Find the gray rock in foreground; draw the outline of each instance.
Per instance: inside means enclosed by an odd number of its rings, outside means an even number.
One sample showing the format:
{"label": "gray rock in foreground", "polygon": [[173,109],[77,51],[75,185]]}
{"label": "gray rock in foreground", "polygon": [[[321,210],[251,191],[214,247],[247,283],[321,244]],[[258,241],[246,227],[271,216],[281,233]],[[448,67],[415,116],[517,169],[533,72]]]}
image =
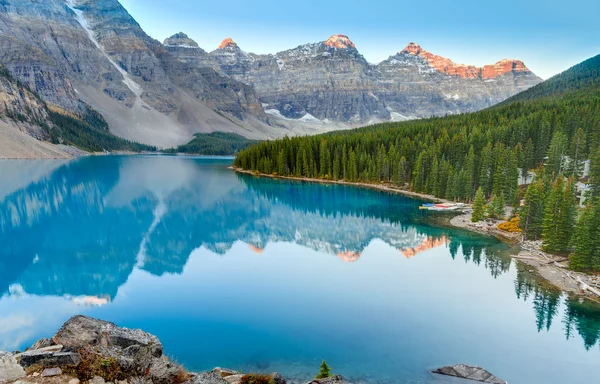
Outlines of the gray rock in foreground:
{"label": "gray rock in foreground", "polygon": [[69,352],[52,352],[44,351],[40,352],[34,351],[22,353],[20,360],[20,366],[27,368],[33,365],[38,365],[44,368],[48,367],[69,366],[76,365],[81,362],[81,358],[77,353]]}
{"label": "gray rock in foreground", "polygon": [[492,384],[507,384],[507,382],[496,377],[482,367],[472,366],[462,364],[458,364],[460,365],[442,367],[436,370],[432,371],[435,374],[450,376],[475,381]]}
{"label": "gray rock in foreground", "polygon": [[345,381],[341,375],[337,375],[328,378],[320,379],[315,379],[306,384],[350,384],[346,381]]}
{"label": "gray rock in foreground", "polygon": [[157,337],[141,330],[133,329],[121,328],[112,323],[83,316],[75,316],[65,323],[52,339],[54,343],[62,345],[66,348],[72,348],[84,346],[97,346],[127,348],[133,346],[139,346],[146,347],[152,345],[160,347],[160,355],[162,355],[162,346]]}
{"label": "gray rock in foreground", "polygon": [[0,352],[0,382],[18,379],[26,376],[26,372],[24,370],[17,362],[13,354],[6,352]]}

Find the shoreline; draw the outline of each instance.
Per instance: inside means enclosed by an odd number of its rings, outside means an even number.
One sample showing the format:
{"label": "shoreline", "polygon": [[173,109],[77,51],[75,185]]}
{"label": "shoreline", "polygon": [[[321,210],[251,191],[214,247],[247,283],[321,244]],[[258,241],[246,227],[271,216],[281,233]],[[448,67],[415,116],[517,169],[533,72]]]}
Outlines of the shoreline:
{"label": "shoreline", "polygon": [[[122,328],[113,323],[81,315],[74,315],[52,337],[40,339],[24,351],[9,352],[0,350],[0,384],[253,384],[366,384],[379,382],[366,378],[347,378],[337,373],[333,373],[324,360],[319,369],[318,361],[303,374],[297,377],[286,377],[267,366],[248,372],[217,367],[211,370],[197,372],[191,371],[165,354],[164,347],[158,337],[141,329]],[[464,379],[475,377],[484,377],[486,383],[508,384],[483,368],[464,364],[451,366],[443,366],[437,369],[425,368],[432,377],[451,377]]]}
{"label": "shoreline", "polygon": [[[465,230],[485,236],[491,236],[511,245],[519,245],[521,249],[517,254],[509,254],[512,259],[523,264],[530,272],[534,272],[541,278],[563,292],[580,296],[600,304],[600,277],[579,272],[568,270],[568,259],[564,257],[545,253],[541,249],[541,241],[523,241],[520,233],[510,233],[499,230],[496,226],[502,221],[490,220],[491,226],[485,222],[476,224],[471,222],[471,213],[465,213],[456,215],[447,221],[447,225],[452,228]],[[329,180],[300,177],[272,175],[257,173],[232,166],[227,167],[237,173],[250,175],[256,177],[265,177],[277,179],[329,184],[346,185],[394,193],[412,198],[441,203],[455,203],[448,200],[425,194],[418,193],[384,185],[334,180]]]}

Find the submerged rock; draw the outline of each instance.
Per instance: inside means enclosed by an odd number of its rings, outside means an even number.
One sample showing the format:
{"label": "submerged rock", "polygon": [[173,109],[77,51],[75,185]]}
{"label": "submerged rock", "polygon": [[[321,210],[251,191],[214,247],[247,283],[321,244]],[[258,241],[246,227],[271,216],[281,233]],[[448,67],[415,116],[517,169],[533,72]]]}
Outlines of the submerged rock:
{"label": "submerged rock", "polygon": [[4,352],[0,352],[0,382],[18,379],[26,376],[26,372],[17,362],[16,358],[12,353]]}
{"label": "submerged rock", "polygon": [[461,364],[453,366],[445,366],[433,371],[433,373],[443,375],[455,377],[470,380],[482,382],[492,384],[507,384],[507,382],[500,379],[496,377],[482,367]]}

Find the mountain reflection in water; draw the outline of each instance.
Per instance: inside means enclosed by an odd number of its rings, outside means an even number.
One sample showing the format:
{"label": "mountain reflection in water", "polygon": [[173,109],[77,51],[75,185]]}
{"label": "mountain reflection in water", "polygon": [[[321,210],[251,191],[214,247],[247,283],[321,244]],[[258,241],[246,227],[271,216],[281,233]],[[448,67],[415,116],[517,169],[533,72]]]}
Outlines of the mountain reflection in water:
{"label": "mountain reflection in water", "polygon": [[[192,255],[210,252],[226,259],[238,254],[236,244],[243,243],[249,252],[257,258],[267,257],[265,250],[281,245],[293,253],[301,248],[316,251],[320,257],[331,257],[354,268],[368,268],[362,258],[374,258],[371,248],[383,255],[414,260],[436,257],[441,249],[456,263],[474,264],[488,271],[492,281],[507,273],[515,273],[514,293],[518,299],[533,305],[537,332],[548,332],[554,327],[562,327],[567,339],[580,337],[586,350],[597,348],[600,335],[600,312],[597,306],[567,296],[538,282],[523,268],[514,264],[507,255],[508,247],[498,241],[456,230],[431,225],[427,212],[417,210],[420,201],[386,193],[344,186],[283,181],[235,174],[226,168],[230,160],[165,157],[88,157],[41,168],[17,162],[0,162],[0,171],[20,176],[17,180],[4,178],[0,183],[0,301],[0,342],[0,349],[24,348],[36,338],[49,335],[68,317],[79,312],[96,311],[117,307],[119,298],[132,294],[127,282],[136,280],[140,271],[156,277],[183,275]],[[215,268],[223,273],[223,279],[235,278],[245,272],[231,272],[232,265]],[[45,312],[44,326],[32,318],[42,306]],[[332,275],[337,268],[313,260]],[[248,261],[246,273],[259,273],[252,269],[252,261]],[[161,329],[157,324],[149,323],[150,328]],[[129,317],[132,326],[140,325]]]}

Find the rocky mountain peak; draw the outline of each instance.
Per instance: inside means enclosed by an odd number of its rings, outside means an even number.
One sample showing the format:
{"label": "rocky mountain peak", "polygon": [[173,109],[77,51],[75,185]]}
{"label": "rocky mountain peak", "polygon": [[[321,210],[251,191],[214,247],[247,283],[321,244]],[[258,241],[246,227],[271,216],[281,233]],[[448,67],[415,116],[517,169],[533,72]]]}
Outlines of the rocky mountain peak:
{"label": "rocky mountain peak", "polygon": [[483,67],[482,72],[482,78],[492,78],[511,72],[530,72],[530,71],[521,60],[504,59],[492,65],[487,65]]}
{"label": "rocky mountain peak", "polygon": [[326,41],[323,43],[327,46],[340,49],[353,49],[355,48],[355,44],[345,35],[337,34],[339,35],[334,35],[332,36]]}
{"label": "rocky mountain peak", "polygon": [[518,60],[511,60],[505,59],[500,61],[495,64],[479,67],[471,65],[462,64],[458,64],[447,58],[433,54],[423,49],[417,44],[410,42],[403,50],[398,53],[401,55],[407,55],[418,56],[426,60],[432,68],[445,74],[458,76],[462,78],[478,78],[489,79],[497,77],[510,72],[530,72],[523,62]]}
{"label": "rocky mountain peak", "polygon": [[404,54],[419,55],[420,54],[422,50],[421,46],[413,42],[410,42],[400,53],[400,54]]}
{"label": "rocky mountain peak", "polygon": [[180,32],[164,40],[164,46],[171,46],[188,47],[199,48],[199,46],[194,40],[190,38],[184,32]]}
{"label": "rocky mountain peak", "polygon": [[233,48],[234,48],[238,47],[237,43],[235,43],[232,39],[228,37],[229,38],[224,39],[220,45],[219,44],[218,49]]}

